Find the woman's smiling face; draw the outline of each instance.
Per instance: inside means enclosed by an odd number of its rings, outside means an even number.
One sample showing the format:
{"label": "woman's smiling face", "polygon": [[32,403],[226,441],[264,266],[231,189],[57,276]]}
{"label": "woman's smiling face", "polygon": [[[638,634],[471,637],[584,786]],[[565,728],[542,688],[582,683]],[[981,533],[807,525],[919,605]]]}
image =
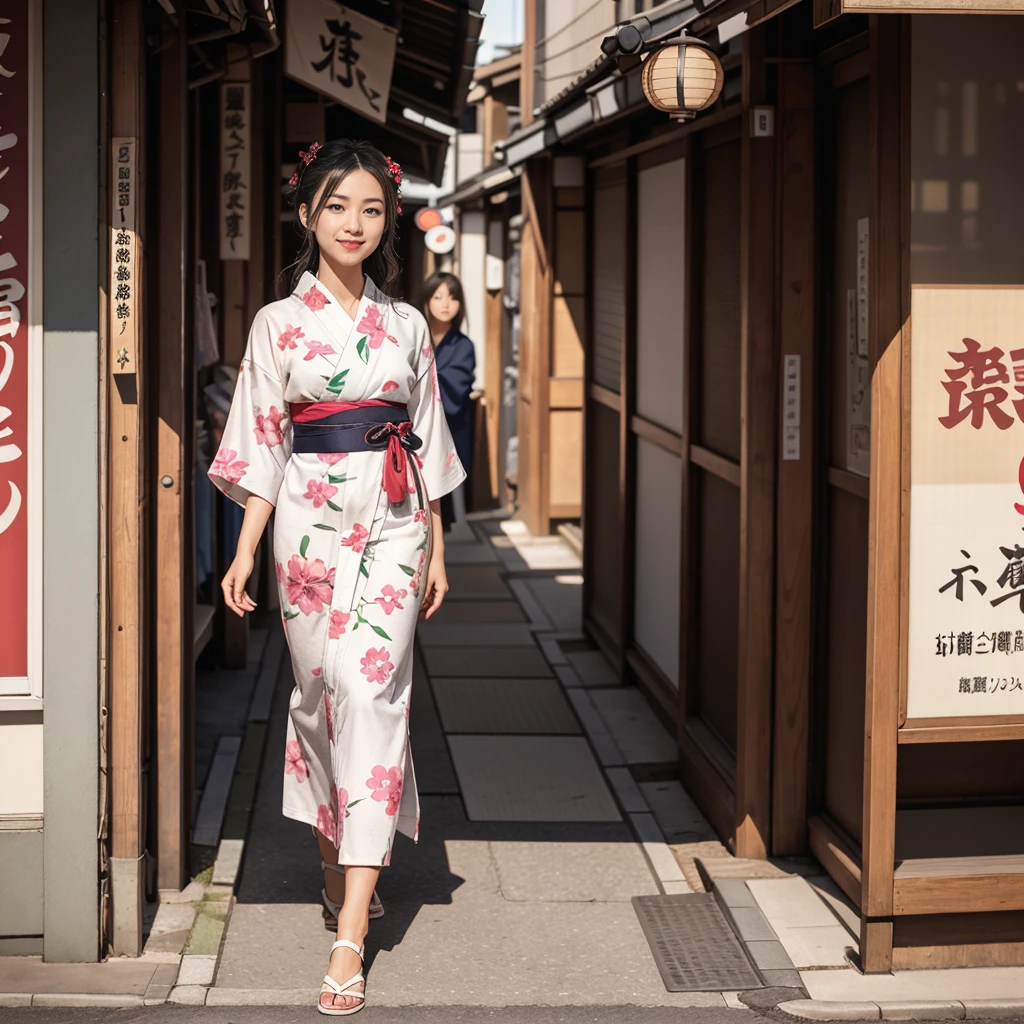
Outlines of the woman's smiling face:
{"label": "woman's smiling face", "polygon": [[[313,228],[315,237],[321,253],[336,263],[346,266],[359,265],[378,248],[386,227],[385,204],[381,185],[373,175],[359,168],[333,184],[329,179],[314,199],[314,208],[318,207],[326,190],[330,188]],[[305,203],[299,207],[299,216],[303,226],[308,227],[309,211]]]}

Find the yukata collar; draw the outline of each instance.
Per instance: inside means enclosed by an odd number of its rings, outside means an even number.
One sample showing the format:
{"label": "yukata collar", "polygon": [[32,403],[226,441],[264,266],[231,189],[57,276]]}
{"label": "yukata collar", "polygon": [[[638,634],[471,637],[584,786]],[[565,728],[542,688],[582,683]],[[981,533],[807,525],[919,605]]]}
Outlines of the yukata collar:
{"label": "yukata collar", "polygon": [[[336,305],[339,312],[343,312],[336,300],[329,291],[310,270],[306,270],[300,277],[292,293],[301,300],[313,288],[317,289],[327,299],[327,303]],[[368,275],[364,274],[364,285],[363,294],[359,304],[359,310],[368,302],[373,303],[379,306],[385,304],[388,300]]]}

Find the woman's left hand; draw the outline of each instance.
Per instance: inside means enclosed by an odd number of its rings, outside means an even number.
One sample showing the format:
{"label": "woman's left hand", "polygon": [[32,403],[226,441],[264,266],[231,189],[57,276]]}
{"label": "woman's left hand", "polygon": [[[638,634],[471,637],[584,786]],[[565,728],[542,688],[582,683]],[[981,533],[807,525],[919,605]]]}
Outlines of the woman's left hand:
{"label": "woman's left hand", "polygon": [[439,610],[449,587],[442,553],[442,557],[433,556],[429,562],[420,610],[421,617],[428,619]]}

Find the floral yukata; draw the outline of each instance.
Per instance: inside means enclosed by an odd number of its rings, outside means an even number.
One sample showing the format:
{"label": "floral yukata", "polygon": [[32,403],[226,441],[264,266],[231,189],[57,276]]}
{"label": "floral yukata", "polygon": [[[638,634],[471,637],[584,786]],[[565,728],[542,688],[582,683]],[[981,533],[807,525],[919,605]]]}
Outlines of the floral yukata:
{"label": "floral yukata", "polygon": [[[314,825],[337,846],[341,864],[388,865],[396,829],[418,839],[419,805],[409,741],[408,717],[415,627],[425,584],[430,522],[427,500],[444,496],[466,479],[444,418],[426,320],[417,309],[384,296],[368,278],[354,322],[309,271],[289,297],[262,308],[254,320],[220,449],[209,473],[214,484],[240,505],[253,493],[275,505],[274,548],[284,624],[296,683],[290,702],[284,770],[283,814]],[[384,451],[317,454],[292,453],[292,404],[381,400],[404,405],[422,446],[406,458],[407,493],[396,504],[382,488]]]}

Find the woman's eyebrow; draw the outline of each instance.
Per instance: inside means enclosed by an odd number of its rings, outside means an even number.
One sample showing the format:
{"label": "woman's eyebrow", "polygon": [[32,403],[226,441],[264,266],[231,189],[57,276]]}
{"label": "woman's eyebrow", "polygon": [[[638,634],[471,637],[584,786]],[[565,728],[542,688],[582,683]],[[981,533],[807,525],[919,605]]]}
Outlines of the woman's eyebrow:
{"label": "woman's eyebrow", "polygon": [[[329,198],[333,198],[347,201],[351,200],[349,196],[336,193],[332,193]],[[364,204],[374,202],[383,203],[383,199],[376,197],[372,197],[361,200]]]}

